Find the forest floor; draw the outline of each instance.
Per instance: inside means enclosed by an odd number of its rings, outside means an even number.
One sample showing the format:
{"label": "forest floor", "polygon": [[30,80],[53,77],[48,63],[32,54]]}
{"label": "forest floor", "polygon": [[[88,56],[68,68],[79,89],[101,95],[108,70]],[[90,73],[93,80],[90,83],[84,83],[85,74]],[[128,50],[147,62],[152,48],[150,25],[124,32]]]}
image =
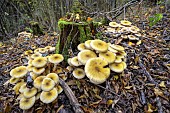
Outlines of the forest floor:
{"label": "forest floor", "polygon": [[[142,42],[139,46],[132,46],[127,43],[124,43],[127,55],[127,68],[124,72],[122,76],[111,77],[106,83],[99,85],[95,85],[89,82],[88,82],[87,78],[81,80],[77,80],[71,76],[69,76],[66,82],[71,88],[85,112],[90,113],[96,112],[99,113],[140,113],[146,112],[147,113],[157,112],[162,113],[170,113],[170,14],[166,14],[161,21],[151,28],[148,25],[147,20],[141,21],[139,17],[133,18],[132,17],[128,19],[135,25],[139,27],[146,36],[141,38]],[[22,37],[14,38],[0,46],[0,52],[0,106],[0,113],[21,113],[22,111],[18,106],[17,96],[14,93],[12,89],[13,85],[6,83],[10,78],[10,70],[17,66],[23,65],[23,63],[21,55],[27,50],[43,47],[48,45],[55,46],[58,36],[45,35],[35,38],[24,38]],[[74,112],[67,97],[63,91],[58,97],[57,102],[47,105],[37,102],[34,106],[29,112],[46,113],[54,112],[59,111],[59,113],[72,113]]]}

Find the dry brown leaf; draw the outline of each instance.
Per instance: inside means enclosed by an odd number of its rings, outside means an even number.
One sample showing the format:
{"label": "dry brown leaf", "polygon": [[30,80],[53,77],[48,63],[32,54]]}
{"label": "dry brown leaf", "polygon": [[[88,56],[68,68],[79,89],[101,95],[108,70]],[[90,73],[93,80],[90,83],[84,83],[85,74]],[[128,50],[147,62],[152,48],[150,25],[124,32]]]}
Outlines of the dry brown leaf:
{"label": "dry brown leaf", "polygon": [[163,92],[158,88],[154,88],[154,92],[156,96],[163,96]]}
{"label": "dry brown leaf", "polygon": [[127,86],[123,88],[126,89],[128,90],[132,88],[134,86]]}
{"label": "dry brown leaf", "polygon": [[94,113],[93,109],[89,108],[90,107],[81,106],[81,107],[85,113]]}
{"label": "dry brown leaf", "polygon": [[109,100],[106,102],[107,106],[108,107],[113,104],[114,101],[110,99],[111,100]]}
{"label": "dry brown leaf", "polygon": [[98,101],[92,103],[89,105],[95,108],[99,105],[102,100],[98,100]]}
{"label": "dry brown leaf", "polygon": [[158,85],[161,87],[166,88],[165,83],[165,81],[160,81],[162,82]]}

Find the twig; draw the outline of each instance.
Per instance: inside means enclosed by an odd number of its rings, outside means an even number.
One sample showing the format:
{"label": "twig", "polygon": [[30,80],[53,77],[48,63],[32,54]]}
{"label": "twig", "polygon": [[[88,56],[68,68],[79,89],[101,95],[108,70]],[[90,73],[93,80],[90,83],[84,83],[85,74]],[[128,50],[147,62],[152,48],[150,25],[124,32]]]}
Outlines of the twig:
{"label": "twig", "polygon": [[158,97],[156,97],[156,100],[158,109],[158,113],[163,113],[162,105],[160,101],[160,98]]}
{"label": "twig", "polygon": [[[115,93],[115,92],[104,87],[100,85],[97,84],[95,85],[101,88],[114,94],[114,95],[121,96]],[[88,79],[87,82],[91,83]]]}
{"label": "twig", "polygon": [[84,113],[84,111],[79,107],[82,105],[79,104],[77,99],[74,94],[70,88],[65,82],[65,81],[60,78],[59,83],[60,81],[60,84],[62,87],[65,93],[69,99],[75,113]]}
{"label": "twig", "polygon": [[139,57],[138,63],[140,67],[143,71],[143,72],[147,77],[151,83],[158,85],[158,83],[154,81],[154,80],[150,74],[146,69],[145,67],[141,62],[140,58]]}
{"label": "twig", "polygon": [[141,96],[141,101],[144,106],[146,103],[146,99],[145,94],[143,90],[143,89],[140,90]]}

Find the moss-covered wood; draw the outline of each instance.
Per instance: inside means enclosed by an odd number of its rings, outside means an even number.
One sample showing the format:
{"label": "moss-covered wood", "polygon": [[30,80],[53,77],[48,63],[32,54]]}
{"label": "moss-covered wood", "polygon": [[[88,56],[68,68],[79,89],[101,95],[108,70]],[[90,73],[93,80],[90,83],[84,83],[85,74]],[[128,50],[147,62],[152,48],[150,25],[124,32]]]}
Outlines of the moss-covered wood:
{"label": "moss-covered wood", "polygon": [[60,31],[60,35],[59,40],[56,45],[56,53],[59,53],[64,55],[66,61],[69,56],[69,51],[67,50],[71,49],[73,51],[71,52],[76,52],[78,44],[85,42],[87,40],[88,40],[92,39],[96,32],[95,30],[99,23],[95,22],[92,21],[92,19],[91,17],[89,21],[89,18],[82,9],[81,11],[82,7],[78,0],[74,0],[74,2],[73,6],[71,10],[71,12],[67,13],[65,17],[61,18],[58,22],[58,26]]}
{"label": "moss-covered wood", "polygon": [[74,53],[76,50],[77,52],[77,46],[78,44],[90,39],[92,39],[92,33],[91,24],[93,23],[83,22],[79,23],[73,22],[69,22],[61,20],[59,21],[58,22],[58,26],[60,30],[60,38],[58,42],[57,43],[56,49],[57,51],[55,52],[63,54],[67,60],[68,53],[68,49],[72,49]]}

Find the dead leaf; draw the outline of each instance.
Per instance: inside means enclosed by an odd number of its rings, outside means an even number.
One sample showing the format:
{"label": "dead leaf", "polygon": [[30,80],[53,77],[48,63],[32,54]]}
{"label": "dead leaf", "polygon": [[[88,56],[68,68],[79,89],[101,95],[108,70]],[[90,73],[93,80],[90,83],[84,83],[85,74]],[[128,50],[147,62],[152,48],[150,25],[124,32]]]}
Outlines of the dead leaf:
{"label": "dead leaf", "polygon": [[90,107],[81,106],[81,107],[85,113],[94,113],[93,109],[89,108]]}
{"label": "dead leaf", "polygon": [[156,96],[163,96],[163,92],[158,88],[154,88],[154,92]]}
{"label": "dead leaf", "polygon": [[114,101],[110,99],[111,100],[108,100],[106,104],[107,104],[107,108],[108,107],[113,104]]}
{"label": "dead leaf", "polygon": [[123,88],[126,89],[128,90],[132,88],[134,86],[127,86]]}
{"label": "dead leaf", "polygon": [[163,81],[158,85],[161,87],[166,88],[165,83],[165,81]]}

